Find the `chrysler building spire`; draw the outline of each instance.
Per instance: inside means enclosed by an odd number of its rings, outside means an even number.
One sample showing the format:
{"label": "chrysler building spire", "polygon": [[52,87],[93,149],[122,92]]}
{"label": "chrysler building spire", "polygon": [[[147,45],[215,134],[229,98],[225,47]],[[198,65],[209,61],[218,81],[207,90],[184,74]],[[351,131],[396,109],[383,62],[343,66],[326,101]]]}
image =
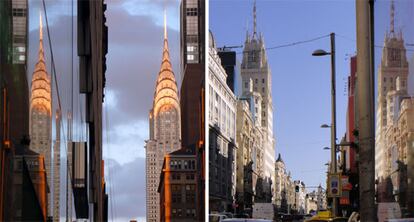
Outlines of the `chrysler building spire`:
{"label": "chrysler building spire", "polygon": [[42,28],[43,30],[42,17],[40,12],[39,15],[40,13],[39,22],[39,31],[40,29],[39,34],[39,38],[41,42],[43,39],[43,35]]}
{"label": "chrysler building spire", "polygon": [[167,39],[167,17],[166,10],[164,10],[164,39]]}

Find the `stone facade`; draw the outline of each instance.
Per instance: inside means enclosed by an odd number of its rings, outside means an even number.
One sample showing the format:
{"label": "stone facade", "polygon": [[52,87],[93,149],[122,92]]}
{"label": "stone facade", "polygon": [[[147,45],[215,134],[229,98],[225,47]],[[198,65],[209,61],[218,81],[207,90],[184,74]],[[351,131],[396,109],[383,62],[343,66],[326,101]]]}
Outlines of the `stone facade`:
{"label": "stone facade", "polygon": [[242,90],[242,94],[250,90],[250,81],[253,81],[253,91],[261,94],[261,101],[260,123],[264,137],[263,146],[264,153],[263,154],[263,174],[259,176],[261,177],[273,180],[274,176],[275,152],[275,144],[273,132],[273,105],[271,92],[272,84],[272,77],[270,68],[268,63],[263,36],[257,32],[256,21],[256,3],[253,9],[254,20],[253,31],[251,34],[247,31],[243,52],[243,57],[241,67]]}
{"label": "stone facade", "polygon": [[236,98],[226,82],[227,75],[221,64],[212,34],[210,31],[209,61],[208,68],[208,83],[209,103],[208,105],[209,113],[209,181],[210,211],[219,211],[232,210],[232,205],[235,200],[236,186],[236,154],[237,150],[236,141]]}
{"label": "stone facade", "polygon": [[263,169],[263,163],[261,162],[263,159],[263,135],[259,117],[256,113],[252,112],[260,103],[260,94],[252,92],[246,94],[237,101],[237,122],[236,126],[237,132],[237,136],[236,140],[238,145],[237,156],[237,204],[240,211],[247,209],[251,209],[255,201],[257,180]]}

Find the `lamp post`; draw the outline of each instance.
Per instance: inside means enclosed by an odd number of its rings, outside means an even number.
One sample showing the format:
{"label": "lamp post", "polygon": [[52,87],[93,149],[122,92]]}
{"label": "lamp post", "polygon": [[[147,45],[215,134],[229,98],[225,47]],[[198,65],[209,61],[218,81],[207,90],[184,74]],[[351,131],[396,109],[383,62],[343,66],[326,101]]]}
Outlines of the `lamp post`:
{"label": "lamp post", "polygon": [[[314,56],[320,56],[331,55],[331,117],[332,119],[330,129],[331,127],[331,167],[330,171],[334,174],[337,173],[337,169],[336,146],[336,85],[335,62],[335,33],[330,33],[331,47],[331,51],[327,52],[321,49],[316,50],[311,54]],[[337,210],[337,198],[334,197],[332,204],[332,213],[334,217],[338,214],[336,212]],[[322,125],[323,128],[327,128],[329,126]]]}

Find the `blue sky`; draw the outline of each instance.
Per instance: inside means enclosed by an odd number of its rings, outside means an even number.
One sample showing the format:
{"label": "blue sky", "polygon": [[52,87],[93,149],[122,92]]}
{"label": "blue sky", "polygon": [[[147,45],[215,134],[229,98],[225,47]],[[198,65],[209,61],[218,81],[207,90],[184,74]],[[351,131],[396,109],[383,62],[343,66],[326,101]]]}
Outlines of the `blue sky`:
{"label": "blue sky", "polygon": [[[275,49],[267,52],[269,62],[272,72],[272,91],[274,107],[274,128],[276,140],[276,155],[280,153],[293,177],[304,181],[307,186],[314,186],[319,184],[326,185],[326,168],[324,164],[330,159],[329,152],[321,149],[326,146],[330,146],[330,134],[329,129],[321,129],[320,125],[324,123],[330,123],[330,57],[311,57],[313,50],[321,48],[328,51],[330,46],[329,37],[313,42],[286,48]],[[337,34],[336,41],[336,61],[337,111],[337,139],[341,139],[345,132],[347,100],[347,77],[350,71],[349,57],[356,54],[356,28],[355,1],[341,0],[328,1],[324,0],[257,0],[257,21],[258,31],[263,33],[266,47],[270,47],[313,38],[326,35],[333,31]],[[235,46],[244,44],[246,30],[252,31],[253,23],[252,12],[253,0],[228,0],[224,1],[212,0],[210,4],[210,27],[215,37],[218,46]],[[395,24],[396,30],[401,29],[406,43],[414,43],[414,29],[409,29],[414,18],[414,2],[401,0],[395,2]],[[377,0],[375,7],[375,45],[383,46],[385,32],[389,30],[390,18],[390,0]],[[413,47],[407,46],[407,57],[410,62],[409,93],[414,94],[413,61]],[[381,57],[381,47],[376,47],[375,53],[376,75]]]}
{"label": "blue sky", "polygon": [[[329,37],[317,41],[291,47],[272,50],[267,52],[269,62],[272,72],[272,92],[274,107],[274,128],[276,140],[276,154],[281,153],[284,160],[294,179],[303,180],[307,186],[325,185],[326,169],[324,165],[329,159],[329,152],[322,149],[330,144],[330,129],[321,129],[320,125],[324,123],[330,123],[330,57],[311,57],[313,50],[320,48],[330,50],[330,42]],[[257,0],[257,21],[258,31],[263,33],[266,47],[270,47],[327,35],[331,32],[354,39],[356,34],[355,11],[354,1],[269,1]],[[232,0],[223,1],[213,0],[210,3],[210,27],[215,37],[218,46],[243,45],[245,38],[246,28],[252,30],[252,14],[253,0],[240,1]],[[349,73],[349,57],[355,53],[356,43],[343,38],[336,37],[337,93],[337,139],[341,138],[345,131],[345,126],[347,95],[346,91],[347,77]]]}

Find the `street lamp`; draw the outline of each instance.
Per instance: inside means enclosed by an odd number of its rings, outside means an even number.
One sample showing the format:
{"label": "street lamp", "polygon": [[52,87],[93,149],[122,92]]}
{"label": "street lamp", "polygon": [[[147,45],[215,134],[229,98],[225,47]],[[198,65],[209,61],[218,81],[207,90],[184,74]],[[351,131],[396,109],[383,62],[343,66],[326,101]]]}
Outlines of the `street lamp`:
{"label": "street lamp", "polygon": [[[337,169],[336,146],[336,94],[335,61],[335,33],[330,33],[331,47],[331,51],[327,52],[321,49],[316,50],[311,54],[314,56],[322,56],[331,55],[331,114],[332,120],[330,128],[331,128],[331,170],[330,170],[333,174],[337,173]],[[332,206],[332,212],[333,216],[336,216],[337,204],[337,198],[333,198]],[[327,124],[321,125],[323,126]],[[327,128],[326,126],[323,128]]]}
{"label": "street lamp", "polygon": [[331,128],[331,126],[326,124],[322,124],[321,127],[322,128]]}
{"label": "street lamp", "polygon": [[330,150],[330,148],[329,147],[325,147],[322,149],[326,150]]}

